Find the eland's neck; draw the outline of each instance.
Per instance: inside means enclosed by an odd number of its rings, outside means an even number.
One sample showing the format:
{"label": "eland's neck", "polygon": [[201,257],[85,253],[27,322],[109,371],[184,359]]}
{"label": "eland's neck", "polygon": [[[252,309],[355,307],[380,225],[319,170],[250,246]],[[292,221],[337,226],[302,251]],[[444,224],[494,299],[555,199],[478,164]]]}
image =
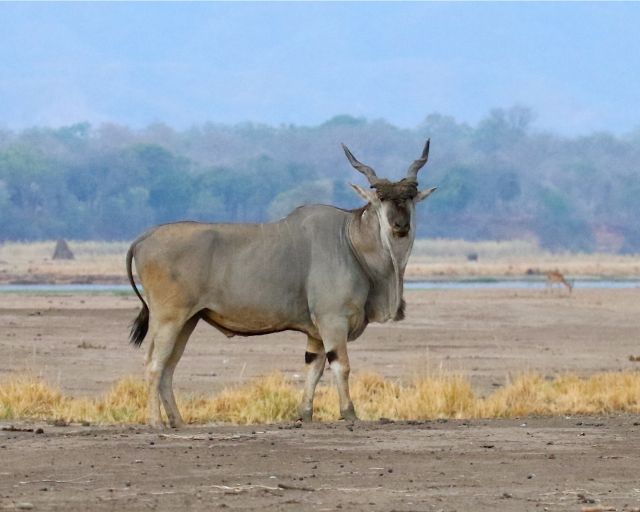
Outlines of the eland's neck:
{"label": "eland's neck", "polygon": [[403,283],[404,274],[414,239],[414,228],[407,237],[395,238],[389,233],[390,229],[386,224],[386,219],[369,205],[363,209],[355,212],[349,230],[349,236],[361,262],[372,283],[375,314],[371,321],[384,321],[395,317],[402,303]]}

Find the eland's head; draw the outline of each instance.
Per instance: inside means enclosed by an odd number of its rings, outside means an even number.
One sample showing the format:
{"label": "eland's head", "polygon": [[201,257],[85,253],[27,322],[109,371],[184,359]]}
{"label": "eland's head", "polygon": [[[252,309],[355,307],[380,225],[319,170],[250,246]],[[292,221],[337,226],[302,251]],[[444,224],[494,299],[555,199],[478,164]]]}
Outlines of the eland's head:
{"label": "eland's head", "polygon": [[372,168],[358,161],[347,147],[343,144],[342,146],[349,161],[354,168],[366,176],[370,184],[370,189],[366,189],[356,185],[351,185],[359,195],[372,205],[378,216],[381,230],[386,231],[387,236],[393,239],[415,238],[415,205],[429,196],[437,188],[418,190],[417,172],[425,165],[428,159],[430,141],[427,140],[422,155],[409,166],[406,177],[396,182],[392,182],[384,178],[379,178]]}

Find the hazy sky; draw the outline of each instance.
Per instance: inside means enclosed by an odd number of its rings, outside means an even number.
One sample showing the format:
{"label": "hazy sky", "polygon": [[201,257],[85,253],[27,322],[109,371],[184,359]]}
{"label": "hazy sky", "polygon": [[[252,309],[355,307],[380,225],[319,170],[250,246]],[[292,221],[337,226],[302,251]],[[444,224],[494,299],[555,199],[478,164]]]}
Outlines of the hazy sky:
{"label": "hazy sky", "polygon": [[95,123],[109,121],[141,127],[157,120],[181,128],[204,122],[236,123],[248,120],[272,124],[317,124],[337,114],[384,118],[401,127],[413,127],[434,111],[474,124],[492,108],[520,104],[534,108],[537,127],[571,135],[605,129],[619,134],[640,126],[640,3],[135,3],[70,3],[0,3],[0,127],[21,128],[33,125],[63,125],[85,120]]}

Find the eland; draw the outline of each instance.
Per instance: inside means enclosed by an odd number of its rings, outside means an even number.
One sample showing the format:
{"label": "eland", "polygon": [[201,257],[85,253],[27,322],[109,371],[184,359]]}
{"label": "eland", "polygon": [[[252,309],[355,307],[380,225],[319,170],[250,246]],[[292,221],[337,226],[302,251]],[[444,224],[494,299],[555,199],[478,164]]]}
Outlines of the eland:
{"label": "eland", "polygon": [[[418,190],[417,173],[428,161],[429,145],[427,140],[421,157],[410,165],[406,177],[396,183],[379,177],[372,168],[359,162],[344,144],[343,149],[350,164],[367,178],[370,188],[351,185],[366,202],[362,208],[345,210],[325,205],[301,206],[279,222],[259,224],[219,224],[180,222],[154,227],[134,241],[128,250],[126,263],[129,280],[142,304],[142,309],[132,325],[130,341],[138,347],[148,335],[149,343],[146,360],[146,374],[149,390],[149,421],[152,426],[163,427],[160,406],[162,402],[171,428],[183,425],[173,391],[173,374],[190,336],[199,320],[205,321],[229,337],[257,335],[292,330],[307,334],[305,360],[307,375],[299,414],[302,421],[312,421],[315,388],[328,362],[337,382],[341,419],[357,420],[347,381],[350,373],[347,343],[359,337],[370,322],[400,320],[404,317],[403,278],[416,233],[415,216],[416,204],[429,196],[436,188]],[[146,298],[139,292],[133,277],[133,261]]]}

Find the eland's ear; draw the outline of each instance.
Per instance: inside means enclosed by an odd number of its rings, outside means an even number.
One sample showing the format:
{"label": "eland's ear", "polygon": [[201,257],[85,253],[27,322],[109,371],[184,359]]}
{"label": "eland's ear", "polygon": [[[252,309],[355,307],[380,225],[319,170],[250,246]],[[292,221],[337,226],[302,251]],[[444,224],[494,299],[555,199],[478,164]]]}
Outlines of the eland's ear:
{"label": "eland's ear", "polygon": [[358,185],[349,183],[350,185],[356,192],[360,196],[366,201],[374,204],[379,202],[377,195],[374,191],[370,189],[366,189]]}
{"label": "eland's ear", "polygon": [[415,202],[419,202],[422,201],[432,194],[433,192],[437,190],[437,186],[426,190],[421,191],[420,190],[415,198]]}

